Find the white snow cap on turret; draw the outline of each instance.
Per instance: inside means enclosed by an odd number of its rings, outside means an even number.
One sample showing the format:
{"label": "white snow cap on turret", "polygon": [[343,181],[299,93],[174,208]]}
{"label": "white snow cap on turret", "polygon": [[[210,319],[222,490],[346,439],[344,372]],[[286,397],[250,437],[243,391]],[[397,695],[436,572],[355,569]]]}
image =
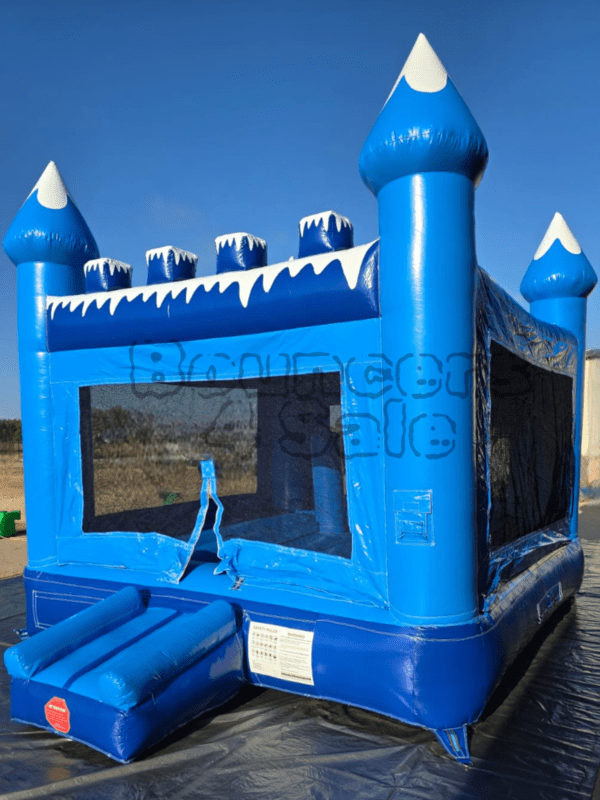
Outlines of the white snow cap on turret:
{"label": "white snow cap on turret", "polygon": [[106,258],[99,258],[88,261],[84,265],[84,272],[86,275],[93,269],[100,269],[104,266],[108,266],[111,277],[115,271],[121,272],[122,271],[132,271],[132,266],[126,263],[117,260]]}
{"label": "white snow cap on turret", "polygon": [[411,88],[416,91],[430,93],[441,91],[447,85],[448,75],[443,65],[424,34],[420,33],[386,101],[387,103],[403,77]]}
{"label": "white snow cap on turret", "polygon": [[330,219],[333,218],[338,232],[342,231],[342,227],[353,227],[349,219],[333,211],[326,211],[313,215],[304,217],[300,220],[299,225],[300,234],[304,235],[305,228],[309,228],[313,225],[317,226],[322,223],[326,229],[329,225]]}
{"label": "white snow cap on turret", "polygon": [[582,252],[581,247],[561,214],[556,212],[536,252],[534,256],[534,260],[539,260],[550,248],[554,242],[558,239],[566,250],[571,253],[576,255]]}
{"label": "white snow cap on turret", "polygon": [[235,246],[237,248],[241,248],[244,242],[247,242],[250,252],[256,246],[266,249],[267,245],[265,240],[255,236],[246,232],[236,232],[233,233],[222,235],[215,238],[215,243],[217,254],[226,245],[230,247]]}
{"label": "white snow cap on turret", "polygon": [[196,264],[198,259],[198,255],[173,246],[163,246],[163,247],[151,249],[146,252],[146,260],[148,267],[151,259],[162,259],[166,261],[171,253],[172,254],[175,264],[179,264],[180,260],[188,261]]}
{"label": "white snow cap on turret", "polygon": [[67,200],[70,195],[67,189],[60,173],[55,163],[51,160],[30,193],[29,197],[37,190],[37,200],[43,206],[50,209],[59,209],[64,208],[67,204]]}

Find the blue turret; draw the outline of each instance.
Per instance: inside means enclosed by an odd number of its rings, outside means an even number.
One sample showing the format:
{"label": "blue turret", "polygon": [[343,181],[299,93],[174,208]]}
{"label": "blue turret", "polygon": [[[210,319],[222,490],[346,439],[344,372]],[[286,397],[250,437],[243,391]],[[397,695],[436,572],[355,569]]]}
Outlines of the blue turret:
{"label": "blue turret", "polygon": [[243,232],[238,232],[220,236],[215,239],[215,243],[217,255],[217,262],[216,273],[221,274],[233,271],[248,270],[267,265],[267,243],[262,239],[251,234]]}
{"label": "blue turret", "polygon": [[55,164],[51,160],[12,223],[3,241],[5,251],[15,265],[34,262],[43,262],[73,267],[77,286],[83,292],[83,273],[81,268],[86,261],[97,258],[99,254],[95,240],[85,221],[72,199]]}
{"label": "blue turret", "polygon": [[332,211],[327,211],[318,214],[301,218],[299,225],[299,258],[353,248],[353,227],[350,220]]}
{"label": "blue turret", "polygon": [[419,173],[454,173],[468,178],[477,186],[482,178],[488,159],[488,150],[483,134],[424,35],[420,34],[382,110],[361,151],[359,162],[359,169],[362,179],[376,196],[383,187],[400,178]]}
{"label": "blue turret", "polygon": [[85,289],[86,293],[106,292],[124,288],[131,288],[132,284],[132,266],[116,260],[105,258],[99,258],[88,261],[84,266],[85,280]]}
{"label": "blue turret", "polygon": [[[390,602],[405,618],[420,624],[464,621],[477,614],[475,509],[474,402],[472,380],[475,343],[475,277],[477,267],[474,234],[474,190],[482,175],[488,159],[486,140],[425,37],[421,33],[362,150],[359,165],[361,177],[378,199],[381,243],[380,288],[384,366],[392,371],[394,383],[383,397],[385,426],[385,498]],[[466,391],[450,391],[456,375]]]}
{"label": "blue turret", "polygon": [[[537,310],[555,308],[557,299],[571,299],[575,301],[574,305],[585,309],[586,299],[597,283],[597,277],[595,271],[582,251],[581,247],[560,213],[556,213],[553,218],[525,274],[521,284],[521,292],[526,300]],[[551,321],[548,317],[540,317]]]}
{"label": "blue turret", "polygon": [[[575,463],[574,503],[577,503],[579,492],[580,458],[582,425],[585,352],[585,336],[587,297],[598,282],[595,272],[561,214],[556,213],[529,266],[521,284],[521,292],[530,305],[531,313],[540,319],[563,327],[574,333],[578,341],[577,390],[575,414],[576,423],[574,448],[577,455]],[[578,517],[575,507],[571,524],[572,535],[576,536]]]}
{"label": "blue turret", "polygon": [[172,246],[167,246],[161,248],[153,249],[146,252],[146,259],[148,267],[148,276],[147,281],[148,285],[173,282],[195,278],[198,255]]}
{"label": "blue turret", "polygon": [[24,467],[28,542],[30,557],[29,566],[39,569],[56,561],[56,537],[55,488],[53,436],[52,426],[53,418],[49,376],[49,358],[46,341],[46,295],[61,296],[85,292],[83,264],[98,257],[98,247],[88,227],[69,194],[55,164],[50,162],[11,225],[4,240],[4,250],[18,267],[18,327]]}

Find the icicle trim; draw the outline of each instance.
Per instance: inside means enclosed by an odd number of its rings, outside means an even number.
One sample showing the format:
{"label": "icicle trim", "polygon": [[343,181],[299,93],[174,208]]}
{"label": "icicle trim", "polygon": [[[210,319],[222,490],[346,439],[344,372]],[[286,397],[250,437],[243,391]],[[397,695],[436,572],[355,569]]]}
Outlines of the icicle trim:
{"label": "icicle trim", "polygon": [[93,269],[101,269],[104,265],[108,266],[111,277],[115,271],[132,272],[132,266],[123,262],[116,260],[104,258],[97,259],[91,260],[85,263],[84,267],[84,271],[86,275]]}
{"label": "icicle trim", "polygon": [[52,319],[57,308],[67,308],[72,312],[81,307],[83,317],[92,303],[96,303],[98,310],[108,303],[110,314],[114,314],[120,302],[125,298],[129,303],[141,296],[144,303],[155,296],[158,309],[167,297],[174,299],[185,290],[185,302],[189,303],[196,291],[202,286],[208,293],[216,284],[221,294],[234,283],[238,283],[240,303],[245,309],[248,305],[251,293],[258,280],[262,278],[264,293],[269,292],[280,273],[287,269],[292,278],[296,277],[304,268],[310,265],[316,275],[320,275],[329,265],[336,262],[340,263],[349,289],[354,290],[357,285],[361,267],[366,253],[373,242],[338,253],[327,253],[245,271],[234,271],[205,277],[179,281],[175,283],[154,284],[143,287],[136,287],[105,292],[56,297],[51,295],[46,298],[46,309],[50,310]]}
{"label": "icicle trim", "polygon": [[349,219],[331,210],[302,218],[299,223],[300,235],[303,236],[306,228],[310,228],[313,224],[317,227],[322,223],[325,228],[329,228],[329,221],[332,216],[334,218],[337,229],[339,233],[343,227],[347,227],[352,228],[352,224]]}
{"label": "icicle trim", "polygon": [[197,255],[185,250],[171,246],[164,246],[164,247],[152,249],[146,252],[146,262],[148,266],[151,259],[160,258],[167,262],[170,253],[172,254],[176,265],[179,264],[180,260],[188,261],[196,264],[198,259]]}
{"label": "icicle trim", "polygon": [[215,243],[217,254],[226,245],[230,247],[235,244],[236,248],[240,249],[245,241],[246,241],[251,252],[255,247],[266,249],[267,245],[266,241],[249,233],[243,232],[237,232],[220,236],[215,238]]}

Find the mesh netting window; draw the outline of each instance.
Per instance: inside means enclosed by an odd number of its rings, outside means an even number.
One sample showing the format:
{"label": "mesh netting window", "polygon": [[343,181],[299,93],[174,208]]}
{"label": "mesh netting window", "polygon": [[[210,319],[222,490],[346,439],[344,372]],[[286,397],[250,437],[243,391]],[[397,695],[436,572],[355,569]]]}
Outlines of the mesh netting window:
{"label": "mesh netting window", "polygon": [[182,539],[190,536],[198,513],[201,480],[198,463],[209,458],[215,462],[218,494],[225,508],[220,530],[224,540],[240,538],[346,557],[351,557],[351,537],[347,522],[343,442],[340,418],[340,381],[338,373],[317,373],[312,375],[229,381],[193,382],[170,384],[131,384],[84,387],[80,390],[85,532],[132,531],[155,532]]}
{"label": "mesh netting window", "polygon": [[489,470],[491,486],[490,540],[491,546],[500,546],[566,518],[569,511],[573,468],[573,407],[572,402],[573,382],[571,378],[531,364],[495,342],[491,342],[491,375],[490,388],[491,412]]}

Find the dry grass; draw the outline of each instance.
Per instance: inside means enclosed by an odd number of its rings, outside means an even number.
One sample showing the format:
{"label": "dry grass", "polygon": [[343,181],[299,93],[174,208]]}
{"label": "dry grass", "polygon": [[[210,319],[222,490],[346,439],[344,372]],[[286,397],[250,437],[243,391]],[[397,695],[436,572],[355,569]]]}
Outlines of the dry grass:
{"label": "dry grass", "polygon": [[[165,462],[131,458],[124,462],[111,459],[95,460],[94,465],[94,479],[95,513],[99,515],[120,511],[159,506],[171,492],[178,495],[176,502],[197,501],[200,493],[201,479],[198,467],[181,461]],[[256,477],[239,470],[235,472],[229,471],[225,479],[218,481],[218,491],[220,496],[248,493],[254,493],[256,489]]]}
{"label": "dry grass", "polygon": [[9,538],[0,538],[0,579],[12,577],[22,574],[27,561],[26,540],[25,533],[26,527],[24,497],[23,472],[23,464],[19,453],[0,453],[0,510],[5,511],[21,510],[21,520],[15,522],[15,529],[19,535]]}
{"label": "dry grass", "polygon": [[135,442],[121,443],[95,443],[93,460],[95,509],[96,515],[159,506],[170,495],[177,498],[175,502],[198,501],[202,482],[197,461],[212,457],[216,466],[219,496],[253,493],[257,491],[256,466],[256,452],[254,438],[232,433],[214,436],[211,442],[190,442],[143,444]]}
{"label": "dry grass", "polygon": [[0,453],[0,511],[7,511],[21,510],[21,520],[15,523],[16,532],[24,533],[26,529],[23,475],[23,465],[21,453]]}

